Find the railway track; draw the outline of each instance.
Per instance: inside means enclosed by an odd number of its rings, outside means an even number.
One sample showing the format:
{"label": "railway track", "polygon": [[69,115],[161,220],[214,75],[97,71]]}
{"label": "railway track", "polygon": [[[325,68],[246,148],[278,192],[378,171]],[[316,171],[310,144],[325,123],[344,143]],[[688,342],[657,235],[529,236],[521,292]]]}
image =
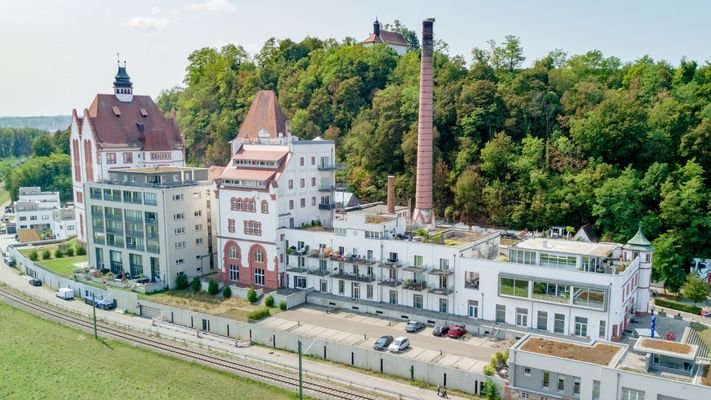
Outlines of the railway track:
{"label": "railway track", "polygon": [[[144,336],[127,332],[101,324],[97,324],[97,330],[103,334],[131,343],[179,357],[197,361],[205,365],[231,372],[260,381],[290,388],[298,388],[298,377],[284,373],[257,367],[251,364],[242,363],[237,361],[170,344]],[[0,288],[0,298],[7,300],[40,315],[49,317],[62,323],[88,330],[93,330],[93,322],[79,317],[47,308]],[[305,392],[333,399],[356,400],[375,400],[375,398],[357,392],[331,387],[316,381],[303,379],[303,388]]]}

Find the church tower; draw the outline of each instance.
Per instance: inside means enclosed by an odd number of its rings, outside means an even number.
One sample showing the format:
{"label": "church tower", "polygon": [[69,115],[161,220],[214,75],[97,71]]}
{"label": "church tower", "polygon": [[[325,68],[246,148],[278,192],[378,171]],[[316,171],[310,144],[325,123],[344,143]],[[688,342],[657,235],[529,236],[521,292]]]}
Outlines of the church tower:
{"label": "church tower", "polygon": [[115,76],[114,87],[114,93],[116,97],[119,101],[128,103],[132,102],[133,98],[133,85],[128,74],[126,70],[126,63],[124,60],[124,64],[122,67],[119,63],[117,75]]}
{"label": "church tower", "polygon": [[648,310],[649,296],[649,290],[651,281],[653,249],[652,244],[645,236],[642,231],[640,226],[637,232],[623,247],[624,260],[631,261],[639,257],[639,275],[637,287],[637,298],[635,308],[636,315],[646,315]]}

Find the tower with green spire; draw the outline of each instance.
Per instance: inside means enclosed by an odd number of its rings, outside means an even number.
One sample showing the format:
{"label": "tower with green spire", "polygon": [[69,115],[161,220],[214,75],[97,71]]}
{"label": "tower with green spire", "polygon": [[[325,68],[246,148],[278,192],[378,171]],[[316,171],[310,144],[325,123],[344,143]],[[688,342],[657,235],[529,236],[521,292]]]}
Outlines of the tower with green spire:
{"label": "tower with green spire", "polygon": [[125,60],[122,67],[119,62],[118,71],[115,77],[114,84],[114,93],[117,99],[122,102],[126,102],[130,103],[133,99],[133,85],[128,74],[126,70],[126,63]]}
{"label": "tower with green spire", "polygon": [[653,247],[651,242],[647,239],[642,230],[640,225],[637,232],[623,247],[624,260],[631,262],[638,258],[639,260],[639,267],[637,281],[637,297],[634,312],[639,315],[645,315],[648,313],[650,292],[649,293],[652,271],[652,265]]}

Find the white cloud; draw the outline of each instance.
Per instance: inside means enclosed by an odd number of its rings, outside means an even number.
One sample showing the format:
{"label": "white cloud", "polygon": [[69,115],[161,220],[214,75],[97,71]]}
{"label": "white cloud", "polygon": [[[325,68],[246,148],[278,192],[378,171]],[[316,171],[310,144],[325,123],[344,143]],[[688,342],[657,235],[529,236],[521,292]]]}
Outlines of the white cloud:
{"label": "white cloud", "polygon": [[135,30],[146,31],[146,32],[159,30],[165,27],[169,22],[168,18],[146,17],[139,16],[131,19],[127,22],[128,27]]}
{"label": "white cloud", "polygon": [[202,11],[206,12],[221,11],[233,11],[236,9],[230,0],[208,0],[198,3],[190,3],[184,6],[185,9],[191,11]]}

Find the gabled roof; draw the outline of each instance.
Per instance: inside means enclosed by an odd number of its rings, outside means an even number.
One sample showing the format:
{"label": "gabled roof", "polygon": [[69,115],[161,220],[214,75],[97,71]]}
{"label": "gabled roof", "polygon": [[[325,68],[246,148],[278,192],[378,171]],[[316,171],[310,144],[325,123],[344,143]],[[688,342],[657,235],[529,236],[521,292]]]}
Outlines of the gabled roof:
{"label": "gabled roof", "polygon": [[367,38],[361,42],[362,44],[373,43],[375,44],[380,43],[384,43],[393,45],[409,47],[410,45],[404,38],[401,34],[397,32],[393,32],[382,30],[380,30],[380,34],[379,36],[372,34]]}
{"label": "gabled roof", "polygon": [[245,138],[254,139],[258,139],[261,131],[265,131],[268,135],[267,138],[278,138],[280,133],[287,137],[287,121],[279,104],[275,93],[270,90],[264,90],[257,93],[254,99],[245,119],[241,125],[237,137],[239,139]]}
{"label": "gabled roof", "polygon": [[269,146],[265,149],[264,146],[257,146],[243,145],[233,157],[234,160],[243,160],[266,161],[278,161],[288,154],[289,150],[286,146]]}
{"label": "gabled roof", "polygon": [[149,151],[164,151],[183,148],[183,139],[181,133],[174,119],[165,117],[150,96],[134,95],[131,102],[125,102],[119,101],[114,94],[98,94],[85,114],[89,119],[98,143],[99,147],[137,147]]}
{"label": "gabled roof", "polygon": [[639,227],[637,232],[634,237],[630,239],[624,247],[624,248],[629,249],[648,250],[652,250],[652,243],[646,238],[641,229],[641,227]]}

